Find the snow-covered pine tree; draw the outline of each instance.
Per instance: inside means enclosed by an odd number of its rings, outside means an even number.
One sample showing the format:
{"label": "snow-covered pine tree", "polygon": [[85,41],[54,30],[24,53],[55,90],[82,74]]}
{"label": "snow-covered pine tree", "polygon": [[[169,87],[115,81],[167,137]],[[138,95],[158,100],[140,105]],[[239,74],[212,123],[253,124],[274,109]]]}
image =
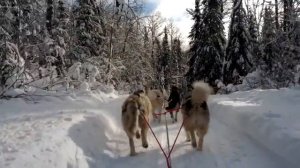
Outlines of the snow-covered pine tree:
{"label": "snow-covered pine tree", "polygon": [[283,28],[284,31],[283,36],[284,40],[281,43],[281,49],[282,53],[281,55],[284,61],[282,64],[283,64],[283,68],[285,72],[286,81],[288,81],[284,87],[288,86],[292,84],[295,84],[293,79],[295,78],[295,74],[298,73],[300,63],[299,34],[300,21],[299,14],[299,1],[289,0],[285,0],[283,1],[284,5]]}
{"label": "snow-covered pine tree", "polygon": [[93,57],[100,57],[103,51],[102,49],[103,47],[104,40],[102,27],[101,22],[102,19],[100,13],[96,0],[77,0],[78,4],[78,7],[75,7],[75,11],[74,12],[75,16],[76,28],[76,43],[72,50],[77,60],[84,60]]}
{"label": "snow-covered pine tree", "polygon": [[259,60],[261,56],[261,51],[260,53],[259,47],[258,34],[259,34],[258,30],[258,26],[255,15],[254,15],[252,11],[250,11],[248,15],[248,30],[250,38],[249,42],[250,44],[249,49],[253,57],[253,64],[256,68],[259,64]]}
{"label": "snow-covered pine tree", "polygon": [[10,7],[9,0],[3,0],[1,1],[0,2],[0,34],[0,43],[6,43],[4,42],[11,39],[11,21],[8,17],[9,16],[8,13],[10,13]]}
{"label": "snow-covered pine tree", "polygon": [[275,20],[276,28],[278,31],[280,26],[279,23],[279,5],[278,0],[275,0],[275,5],[274,3],[275,9]]}
{"label": "snow-covered pine tree", "polygon": [[169,70],[169,74],[173,75],[172,76],[171,80],[171,84],[177,84],[176,79],[177,74],[178,76],[178,62],[176,54],[174,41],[176,39],[171,39],[170,42],[170,50],[169,65],[168,64]]}
{"label": "snow-covered pine tree", "polygon": [[[58,6],[57,11],[58,13],[56,21],[57,23],[58,21],[56,29],[58,35],[58,39],[57,39],[59,46],[65,50],[66,52],[69,48],[69,42],[68,42],[70,38],[69,31],[68,31],[70,28],[70,19],[69,12],[70,12],[67,8],[64,1],[63,0],[59,0],[58,2]],[[70,66],[70,62],[69,60],[69,64]]]}
{"label": "snow-covered pine tree", "polygon": [[22,13],[22,17],[21,24],[24,25],[21,29],[21,34],[22,32],[23,37],[21,41],[24,45],[29,44],[31,41],[30,37],[33,33],[32,28],[33,28],[32,24],[30,24],[32,21],[31,15],[32,13],[32,5],[30,1],[31,0],[23,0],[22,3],[21,7]]}
{"label": "snow-covered pine tree", "polygon": [[44,18],[45,16],[44,8],[40,8],[45,1],[29,0],[21,0],[5,1],[0,1],[2,7],[1,8],[1,14],[5,14],[0,19],[2,32],[6,33],[5,41],[9,42],[17,52],[24,58],[26,65],[25,65],[28,69],[25,73],[33,73],[33,71],[37,69],[37,65],[32,66],[32,62],[38,63],[41,60],[38,58],[44,58],[43,51],[42,43],[42,39],[43,33],[40,23],[45,22]]}
{"label": "snow-covered pine tree", "polygon": [[[56,71],[57,69],[58,76],[62,77],[66,75],[66,53],[69,48],[68,47],[69,35],[68,31],[69,25],[69,14],[65,6],[65,2],[61,0],[59,0],[57,5],[54,6],[57,6],[57,13],[53,18],[51,22],[52,22],[51,37],[53,41],[52,48],[52,55],[56,58],[54,63],[52,64],[56,66]],[[69,60],[68,62],[70,67],[71,65],[71,61]]]}
{"label": "snow-covered pine tree", "polygon": [[162,75],[163,87],[167,89],[168,89],[171,83],[172,77],[170,64],[171,60],[171,53],[169,44],[168,39],[168,34],[166,26],[164,29],[164,36],[161,47],[161,57],[159,58],[160,62],[161,69],[163,76]]}
{"label": "snow-covered pine tree", "polygon": [[201,37],[200,38],[201,30],[201,21],[202,23],[201,17],[200,4],[200,0],[195,0],[195,8],[192,14],[193,15],[192,19],[194,20],[194,23],[192,27],[191,31],[189,35],[190,41],[190,48],[188,53],[190,57],[190,60],[188,61],[189,69],[185,76],[186,76],[187,85],[191,84],[194,80],[194,78],[196,71],[196,66],[195,61],[199,54],[199,52],[198,48],[200,47],[200,43]]}
{"label": "snow-covered pine tree", "polygon": [[1,45],[0,52],[0,92],[2,91],[2,87],[5,85],[7,78],[7,77],[9,74],[9,72],[5,69],[7,69],[5,64],[7,51],[2,49],[3,48],[5,48],[6,44],[7,41],[11,39],[10,29],[11,25],[10,26],[10,21],[7,17],[7,13],[10,12],[9,8],[9,4],[8,0],[4,0],[0,2],[0,47]]}
{"label": "snow-covered pine tree", "polygon": [[11,27],[13,31],[12,32],[12,42],[19,45],[20,43],[20,35],[21,37],[20,30],[20,8],[19,4],[17,0],[12,0],[10,1],[10,5],[9,7],[12,15],[11,20],[12,27]]}
{"label": "snow-covered pine tree", "polygon": [[46,14],[46,25],[45,25],[47,30],[46,37],[44,42],[47,47],[46,49],[47,49],[46,53],[47,53],[46,57],[46,61],[48,66],[47,68],[50,68],[54,62],[58,60],[57,59],[55,56],[55,44],[52,36],[53,22],[53,18],[54,10],[53,5],[53,0],[46,0],[47,7]]}
{"label": "snow-covered pine tree", "polygon": [[174,41],[175,43],[176,38],[178,35],[178,31],[179,31],[175,26],[173,20],[170,20],[168,26],[167,24],[168,34],[170,38],[169,43],[170,41],[170,53],[169,70],[170,74],[172,74],[172,78],[171,80],[172,84],[177,84],[178,86],[178,70],[179,72],[178,66],[178,62],[175,49],[176,47]]}
{"label": "snow-covered pine tree", "polygon": [[24,59],[20,56],[18,48],[14,43],[6,42],[4,43],[0,43],[0,96],[2,96],[1,94],[5,92],[2,92],[12,87],[17,87],[17,85],[21,85],[22,83],[21,79],[20,78],[24,71],[24,63],[25,65]]}
{"label": "snow-covered pine tree", "polygon": [[146,66],[145,67],[147,79],[146,79],[147,81],[154,80],[155,72],[155,66],[156,66],[154,61],[155,61],[153,57],[151,55],[151,44],[149,36],[149,31],[146,26],[144,26],[143,39],[143,46],[142,50],[143,56],[140,57],[144,57]]}
{"label": "snow-covered pine tree", "polygon": [[20,9],[17,0],[7,1],[9,0],[4,0],[0,2],[0,95],[1,97],[3,92],[9,88],[16,86],[16,83],[19,82],[19,78],[24,70],[24,59],[20,56],[18,46],[17,44],[20,44],[20,37],[21,35],[19,30],[20,26]]}
{"label": "snow-covered pine tree", "polygon": [[45,13],[46,1],[30,0],[19,0],[20,10],[20,31],[21,35],[20,38],[20,54],[25,58],[27,66],[32,67],[30,66],[35,66],[34,64],[38,62],[40,62],[42,66],[43,65],[45,61],[44,50],[46,49],[40,44],[42,44],[44,39],[45,39],[45,25],[44,25],[46,17],[45,18]]}
{"label": "snow-covered pine tree", "polygon": [[154,61],[156,61],[154,67],[154,75],[156,80],[155,81],[153,85],[157,88],[164,86],[164,73],[163,69],[161,65],[162,49],[161,43],[159,39],[157,38],[154,39],[153,51]]}
{"label": "snow-covered pine tree", "polygon": [[286,32],[290,31],[292,24],[291,25],[293,18],[293,0],[282,0],[283,2],[283,28],[284,32]]}
{"label": "snow-covered pine tree", "polygon": [[[191,77],[190,83],[197,80],[202,80],[208,83],[213,86],[216,86],[216,80],[221,79],[222,75],[222,65],[224,58],[224,46],[225,44],[224,29],[222,21],[223,15],[222,10],[222,6],[223,1],[219,0],[208,0],[203,2],[204,7],[202,15],[202,21],[200,24],[200,29],[195,31],[199,31],[199,35],[195,36],[195,40],[198,40],[197,45],[192,48],[192,50],[195,55],[191,57],[190,63],[191,63],[189,72],[193,74]],[[200,19],[196,19],[197,21]]]}
{"label": "snow-covered pine tree", "polygon": [[300,17],[298,17],[295,22],[295,28],[293,34],[293,39],[295,51],[294,51],[297,56],[296,55],[296,59],[295,74],[294,79],[295,85],[299,86],[300,84]]}
{"label": "snow-covered pine tree", "polygon": [[253,66],[252,61],[252,56],[249,47],[249,39],[246,24],[246,14],[242,4],[242,0],[233,0],[233,9],[231,17],[231,21],[229,29],[228,42],[226,50],[226,61],[224,67],[224,83],[228,84],[230,83],[237,84],[241,82],[241,78],[247,75]]}
{"label": "snow-covered pine tree", "polygon": [[173,46],[172,51],[174,59],[173,58],[174,62],[174,75],[176,75],[176,85],[179,85],[179,81],[182,77],[184,74],[184,67],[183,65],[185,64],[185,60],[183,59],[183,55],[181,47],[181,42],[179,38],[175,38],[173,42]]}
{"label": "snow-covered pine tree", "polygon": [[148,49],[149,47],[150,41],[148,31],[146,26],[144,26],[144,35],[143,33],[144,39],[143,37],[144,43],[144,49]]}
{"label": "snow-covered pine tree", "polygon": [[273,69],[274,64],[278,61],[279,61],[279,56],[280,52],[278,50],[278,46],[276,46],[276,34],[274,14],[271,8],[270,7],[266,7],[264,11],[264,22],[262,28],[262,47],[263,45],[262,59],[265,65],[266,65],[265,70],[270,73]]}
{"label": "snow-covered pine tree", "polygon": [[270,7],[266,7],[264,11],[264,22],[262,28],[262,56],[263,64],[261,65],[262,75],[266,80],[267,78],[268,83],[266,83],[264,87],[275,88],[273,87],[279,88],[288,86],[291,81],[293,81],[293,77],[292,70],[290,65],[292,65],[290,56],[285,53],[283,45],[286,44],[277,37],[282,36],[275,33],[277,33],[275,21],[275,17],[273,11]]}
{"label": "snow-covered pine tree", "polygon": [[53,23],[53,17],[54,11],[53,4],[53,0],[47,0],[47,4],[46,19],[46,27],[47,29],[50,34],[52,33]]}

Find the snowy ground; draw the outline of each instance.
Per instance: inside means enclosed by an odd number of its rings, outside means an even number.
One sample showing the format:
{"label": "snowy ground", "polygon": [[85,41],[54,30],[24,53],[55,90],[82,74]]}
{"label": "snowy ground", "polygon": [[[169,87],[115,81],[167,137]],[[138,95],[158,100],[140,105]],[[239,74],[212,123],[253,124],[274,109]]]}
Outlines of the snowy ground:
{"label": "snowy ground", "polygon": [[[149,131],[149,148],[145,149],[141,147],[140,141],[136,141],[138,155],[134,157],[128,157],[129,149],[127,137],[120,127],[120,108],[125,96],[108,95],[100,93],[94,94],[88,93],[66,94],[46,96],[31,96],[24,98],[0,101],[0,167],[7,168],[89,168],[101,168],[136,167],[143,168],[166,167],[165,160],[155,141]],[[191,148],[190,143],[185,142],[185,137],[183,131],[180,135],[172,156],[172,164],[173,168],[197,167],[214,168],[270,168],[297,167],[300,163],[300,110],[300,90],[292,89],[239,92],[230,95],[214,96],[210,97],[209,106],[212,115],[209,132],[205,138],[204,151],[198,152]],[[162,143],[163,147],[167,147],[165,129],[164,124],[152,123],[155,132]],[[170,140],[174,140],[180,125],[180,123],[170,124]]]}

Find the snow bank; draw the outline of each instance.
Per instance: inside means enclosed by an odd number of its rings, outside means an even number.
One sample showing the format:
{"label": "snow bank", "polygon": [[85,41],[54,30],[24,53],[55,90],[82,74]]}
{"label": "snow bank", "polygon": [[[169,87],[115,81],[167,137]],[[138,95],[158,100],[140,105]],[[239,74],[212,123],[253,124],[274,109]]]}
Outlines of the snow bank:
{"label": "snow bank", "polygon": [[212,116],[225,124],[246,134],[261,144],[293,164],[298,165],[300,164],[299,156],[300,146],[300,121],[299,123],[300,115],[300,89],[281,89],[279,90],[256,90],[244,92],[237,92],[229,95],[217,96],[213,97],[210,104],[210,108],[212,113]]}
{"label": "snow bank", "polygon": [[[27,95],[23,97],[6,100],[0,100],[0,167],[11,168],[39,168],[43,167],[48,168],[56,167],[61,168],[71,168],[76,167],[85,168],[101,166],[107,167],[110,162],[106,161],[110,158],[111,153],[105,153],[107,139],[111,138],[121,127],[118,126],[119,121],[116,121],[116,117],[112,118],[111,115],[117,115],[120,111],[120,105],[111,107],[109,103],[119,96],[115,93],[104,94],[102,91],[79,93],[60,93],[52,92],[31,88],[30,93],[35,93],[35,95]],[[114,113],[107,115],[106,108],[113,109]],[[10,92],[15,95],[15,90]]]}

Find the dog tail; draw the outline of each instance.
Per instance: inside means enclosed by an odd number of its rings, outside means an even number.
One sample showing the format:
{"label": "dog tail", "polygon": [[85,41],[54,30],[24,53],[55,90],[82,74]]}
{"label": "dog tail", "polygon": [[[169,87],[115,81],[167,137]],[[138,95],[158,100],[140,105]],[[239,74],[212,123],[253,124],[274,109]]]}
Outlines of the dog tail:
{"label": "dog tail", "polygon": [[192,103],[195,104],[200,104],[207,101],[208,97],[212,92],[212,88],[206,83],[202,81],[198,81],[193,83],[193,88],[191,96]]}

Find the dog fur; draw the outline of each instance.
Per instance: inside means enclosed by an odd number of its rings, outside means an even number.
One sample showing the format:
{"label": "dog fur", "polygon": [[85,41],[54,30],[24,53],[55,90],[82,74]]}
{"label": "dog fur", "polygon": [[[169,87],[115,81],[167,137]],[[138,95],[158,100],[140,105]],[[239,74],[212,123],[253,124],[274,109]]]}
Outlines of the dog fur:
{"label": "dog fur", "polygon": [[[186,132],[188,141],[191,140],[192,142],[192,146],[197,149],[197,150],[202,151],[203,147],[203,139],[208,130],[210,117],[209,111],[207,103],[208,96],[211,94],[211,90],[210,86],[206,83],[202,82],[195,82],[193,85],[193,89],[190,94],[184,99],[181,110],[184,122],[184,128]],[[197,134],[198,138],[198,144],[196,141],[195,133]]]}
{"label": "dog fur", "polygon": [[159,122],[161,121],[161,117],[160,115],[156,116],[155,115],[156,112],[160,112],[159,113],[163,111],[165,105],[165,101],[166,97],[164,93],[162,93],[164,92],[157,89],[155,90],[151,90],[146,88],[146,93],[150,100],[152,105],[152,115],[156,118],[157,118]]}
{"label": "dog fur", "polygon": [[133,137],[134,138],[135,136],[138,140],[141,136],[142,145],[145,149],[146,148],[148,147],[147,134],[148,130],[148,126],[145,120],[146,119],[149,123],[151,118],[152,107],[151,103],[149,99],[143,91],[137,91],[128,97],[125,101],[122,106],[122,120],[123,128],[127,135],[129,139],[130,153],[131,156],[136,155],[136,154]]}

